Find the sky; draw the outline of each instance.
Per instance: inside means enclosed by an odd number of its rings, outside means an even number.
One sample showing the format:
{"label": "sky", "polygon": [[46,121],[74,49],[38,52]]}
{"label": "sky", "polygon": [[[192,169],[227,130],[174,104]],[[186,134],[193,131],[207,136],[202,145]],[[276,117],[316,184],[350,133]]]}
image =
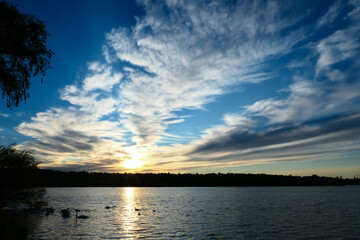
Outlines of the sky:
{"label": "sky", "polygon": [[15,142],[18,148],[34,151],[41,168],[69,171],[206,173],[255,173],[360,177],[360,1],[166,1],[94,1],[78,1],[13,0],[21,12],[35,15],[45,23],[50,36],[47,45],[55,54],[43,83],[37,78],[33,79],[27,102],[12,110],[6,108],[4,99],[0,99],[0,144],[6,145]]}

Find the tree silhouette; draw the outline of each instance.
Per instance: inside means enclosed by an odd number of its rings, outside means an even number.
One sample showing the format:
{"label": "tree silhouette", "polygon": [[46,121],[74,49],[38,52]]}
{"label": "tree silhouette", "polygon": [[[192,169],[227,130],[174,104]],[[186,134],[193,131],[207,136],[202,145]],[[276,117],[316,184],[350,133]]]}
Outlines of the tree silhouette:
{"label": "tree silhouette", "polygon": [[21,183],[20,187],[21,186],[26,186],[27,183],[32,181],[32,179],[27,179],[26,171],[31,170],[38,170],[38,162],[35,157],[33,153],[29,151],[16,149],[15,144],[11,144],[7,146],[0,145],[0,166],[1,174],[5,176],[6,174],[6,179],[1,179],[0,184],[0,209],[5,206],[5,202],[12,202],[12,204],[16,203],[17,206],[20,203],[29,207],[41,207],[44,203],[42,197],[44,194],[44,190],[37,188],[7,188],[4,181],[11,181],[7,183],[11,185],[11,182]]}
{"label": "tree silhouette", "polygon": [[[30,177],[25,173],[38,170],[37,168],[38,163],[33,152],[16,149],[13,143],[12,145],[4,146],[0,145],[0,217],[0,239],[27,239],[33,228],[34,218],[29,219],[25,209],[41,209],[48,204],[44,199],[47,189],[36,187],[27,186],[35,176]],[[20,209],[24,209],[24,212],[16,212]],[[5,186],[15,184],[16,187]],[[20,186],[16,186],[18,182]]]}
{"label": "tree silhouette", "polygon": [[14,147],[15,144],[11,144],[7,146],[4,146],[0,145],[0,168],[37,168],[38,164],[35,157],[34,158],[34,153],[29,151],[23,150],[19,150]]}
{"label": "tree silhouette", "polygon": [[1,0],[0,5],[0,89],[2,92],[2,97],[6,99],[7,107],[11,109],[18,106],[20,102],[24,101],[26,103],[27,98],[29,98],[30,79],[40,74],[42,83],[46,71],[50,67],[50,60],[53,52],[46,47],[46,42],[49,35],[45,28],[45,24],[33,15],[21,14],[15,6]]}

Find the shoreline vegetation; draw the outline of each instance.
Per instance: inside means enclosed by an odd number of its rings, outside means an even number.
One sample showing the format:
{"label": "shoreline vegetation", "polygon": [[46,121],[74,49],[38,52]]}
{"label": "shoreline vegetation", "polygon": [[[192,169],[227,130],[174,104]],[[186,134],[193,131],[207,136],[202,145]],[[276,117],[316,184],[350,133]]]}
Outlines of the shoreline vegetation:
{"label": "shoreline vegetation", "polygon": [[311,186],[330,186],[353,185],[360,185],[360,178],[327,177],[314,175],[310,176],[302,176],[259,174],[235,173],[224,173],[192,174],[186,173],[182,174],[164,173],[119,173],[87,172],[84,171],[78,172],[73,171],[69,172],[32,168],[0,168],[0,177],[1,187],[5,188],[20,187],[198,187],[207,186],[211,187],[220,186]]}

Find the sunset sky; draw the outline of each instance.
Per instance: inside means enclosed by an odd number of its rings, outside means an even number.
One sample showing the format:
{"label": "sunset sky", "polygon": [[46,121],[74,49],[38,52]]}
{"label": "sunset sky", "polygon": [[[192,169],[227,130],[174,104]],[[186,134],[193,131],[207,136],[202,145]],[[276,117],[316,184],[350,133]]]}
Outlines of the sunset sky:
{"label": "sunset sky", "polygon": [[44,21],[49,32],[48,46],[55,53],[51,62],[53,69],[49,69],[42,85],[39,78],[32,80],[29,100],[13,110],[7,109],[4,98],[0,100],[0,143],[6,145],[15,141],[20,149],[32,149],[42,163],[39,167],[61,170],[121,172],[181,172],[266,173],[277,174],[343,176],[360,177],[360,1],[152,1],[83,1],[13,0],[21,12],[33,14]]}

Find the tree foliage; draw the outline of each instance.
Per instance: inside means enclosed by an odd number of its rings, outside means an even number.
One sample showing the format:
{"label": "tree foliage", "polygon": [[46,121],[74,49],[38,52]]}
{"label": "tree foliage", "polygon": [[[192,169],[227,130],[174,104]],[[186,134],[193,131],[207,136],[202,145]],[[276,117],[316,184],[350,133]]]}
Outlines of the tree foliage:
{"label": "tree foliage", "polygon": [[28,208],[40,208],[47,203],[42,199],[45,193],[45,189],[28,186],[28,183],[32,181],[34,177],[31,177],[25,174],[28,171],[33,171],[38,170],[38,162],[35,157],[33,152],[16,149],[14,143],[7,146],[0,145],[0,195],[0,210],[5,206],[9,208],[17,208],[21,206]]}
{"label": "tree foliage", "polygon": [[34,15],[21,14],[16,7],[4,1],[0,1],[0,89],[2,92],[2,97],[6,99],[7,107],[11,109],[18,106],[20,102],[24,101],[26,103],[27,98],[29,98],[30,78],[42,75],[41,81],[42,81],[46,71],[50,67],[50,60],[53,52],[46,47],[46,43],[49,33],[46,31],[44,22],[38,19]]}
{"label": "tree foliage", "polygon": [[0,145],[0,168],[36,168],[38,167],[38,163],[35,157],[33,152],[28,151],[24,150],[19,150],[14,147],[15,144],[11,144],[7,146]]}

